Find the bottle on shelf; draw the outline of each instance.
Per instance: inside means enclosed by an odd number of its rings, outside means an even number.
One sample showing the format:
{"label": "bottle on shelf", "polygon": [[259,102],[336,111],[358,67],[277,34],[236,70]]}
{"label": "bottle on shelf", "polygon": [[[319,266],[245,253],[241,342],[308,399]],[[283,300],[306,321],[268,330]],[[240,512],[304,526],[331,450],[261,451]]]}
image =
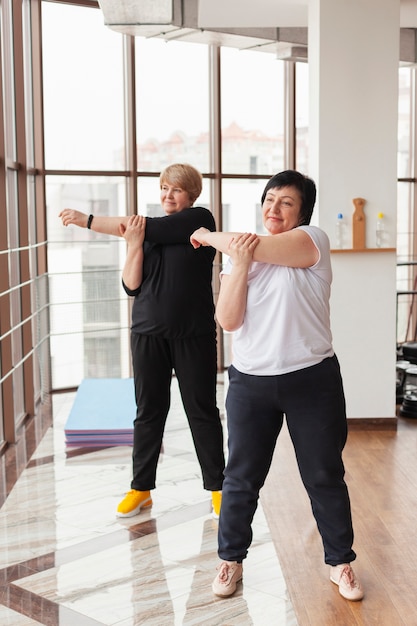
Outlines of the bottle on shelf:
{"label": "bottle on shelf", "polygon": [[347,248],[347,226],[343,214],[339,213],[337,216],[336,226],[335,241],[335,245],[336,249],[343,249]]}
{"label": "bottle on shelf", "polygon": [[385,247],[387,243],[387,237],[385,219],[384,213],[380,212],[377,216],[376,231],[376,247],[378,248]]}

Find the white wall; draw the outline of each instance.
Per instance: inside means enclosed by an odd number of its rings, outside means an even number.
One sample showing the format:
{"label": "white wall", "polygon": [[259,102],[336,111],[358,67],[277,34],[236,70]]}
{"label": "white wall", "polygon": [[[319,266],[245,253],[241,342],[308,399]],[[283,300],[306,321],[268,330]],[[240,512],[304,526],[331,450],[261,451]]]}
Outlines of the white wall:
{"label": "white wall", "polygon": [[[399,50],[399,0],[309,0],[310,128],[310,172],[318,186],[319,197],[317,218],[319,225],[333,237],[337,212],[347,214],[351,228],[354,197],[365,198],[366,248],[374,248],[377,213],[382,211],[386,216],[392,242],[396,239],[397,164],[398,82]],[[334,343],[341,363],[347,399],[348,418],[395,418],[395,380],[396,340],[395,300],[396,284],[396,252],[334,253],[332,259],[334,275],[331,305]]]}
{"label": "white wall", "polygon": [[332,253],[333,281],[331,299],[331,318],[334,347],[340,361],[347,403],[347,413],[350,418],[395,418],[396,340],[394,330],[396,323],[395,275],[392,271],[392,267],[395,262],[395,252],[390,251],[368,252],[359,253],[341,252]]}

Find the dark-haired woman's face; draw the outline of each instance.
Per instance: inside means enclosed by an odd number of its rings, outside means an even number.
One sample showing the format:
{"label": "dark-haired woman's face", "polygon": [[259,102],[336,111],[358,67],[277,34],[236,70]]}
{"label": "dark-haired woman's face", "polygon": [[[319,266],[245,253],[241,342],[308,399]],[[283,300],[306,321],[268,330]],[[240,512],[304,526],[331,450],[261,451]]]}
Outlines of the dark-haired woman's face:
{"label": "dark-haired woman's face", "polygon": [[298,189],[292,186],[287,186],[280,188],[270,188],[266,194],[262,209],[263,222],[266,229],[272,235],[288,231],[298,226],[300,222],[300,215],[302,204],[302,199]]}

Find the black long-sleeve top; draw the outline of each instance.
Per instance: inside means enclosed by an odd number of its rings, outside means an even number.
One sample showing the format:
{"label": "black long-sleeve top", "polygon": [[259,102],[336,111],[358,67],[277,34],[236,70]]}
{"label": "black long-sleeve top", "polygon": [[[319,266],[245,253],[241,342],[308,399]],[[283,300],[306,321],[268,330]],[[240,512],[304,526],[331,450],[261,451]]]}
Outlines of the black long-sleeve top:
{"label": "black long-sleeve top", "polygon": [[214,306],[212,288],[212,269],[215,251],[212,247],[193,248],[190,242],[190,235],[202,225],[212,231],[216,230],[213,216],[209,210],[201,207],[192,207],[167,216],[146,219],[144,249],[143,278],[141,286],[135,290],[129,290],[123,282],[123,286],[127,294],[135,297],[132,313],[132,331],[139,334],[158,335],[168,338],[180,338],[215,333]]}

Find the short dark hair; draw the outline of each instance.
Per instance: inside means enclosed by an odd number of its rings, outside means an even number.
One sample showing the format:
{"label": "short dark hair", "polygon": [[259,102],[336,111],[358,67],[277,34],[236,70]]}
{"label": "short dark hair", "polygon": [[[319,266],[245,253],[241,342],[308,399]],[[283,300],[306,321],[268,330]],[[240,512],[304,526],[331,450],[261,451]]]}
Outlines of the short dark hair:
{"label": "short dark hair", "polygon": [[282,188],[288,186],[293,186],[299,191],[302,201],[300,213],[300,225],[309,225],[316,199],[316,185],[312,179],[295,170],[286,170],[274,175],[267,183],[262,195],[261,204],[263,205],[268,190],[274,188]]}

